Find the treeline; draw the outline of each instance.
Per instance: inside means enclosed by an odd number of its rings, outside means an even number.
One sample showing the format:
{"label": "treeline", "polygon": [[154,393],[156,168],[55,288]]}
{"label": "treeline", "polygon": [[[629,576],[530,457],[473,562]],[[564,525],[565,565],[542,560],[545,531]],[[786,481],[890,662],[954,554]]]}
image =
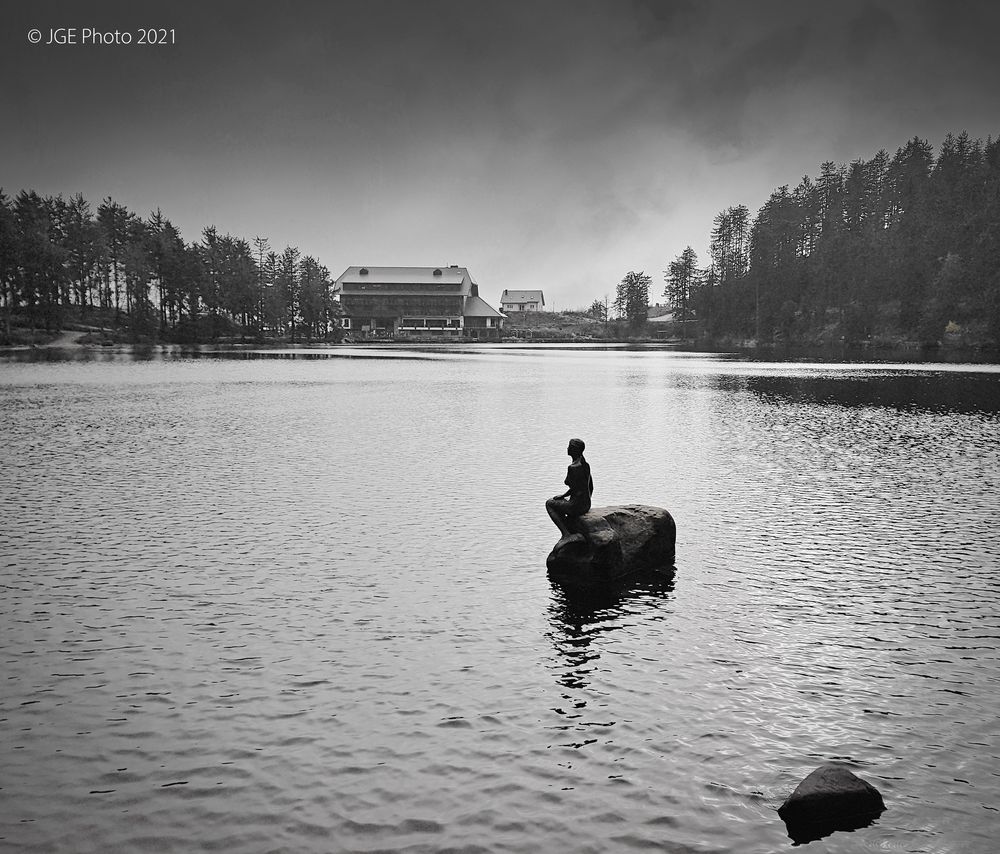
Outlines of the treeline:
{"label": "treeline", "polygon": [[923,343],[939,342],[949,334],[997,344],[1000,340],[1000,140],[972,140],[966,132],[947,135],[936,158],[931,144],[915,137],[890,157],[885,150],[848,164],[824,163],[815,179],[805,175],[796,187],[778,187],[753,219],[743,204],[725,209],[714,220],[708,265],[702,268],[690,246],[668,266],[665,292],[679,320],[694,321],[710,337],[754,338],[758,341],[821,342],[827,340],[906,339]]}
{"label": "treeline", "polygon": [[82,195],[46,197],[25,189],[11,199],[0,190],[0,295],[5,337],[9,340],[13,321],[50,331],[59,331],[70,308],[85,322],[89,315],[138,340],[196,341],[239,333],[261,337],[322,338],[339,336],[339,303],[333,299],[330,272],[316,260],[293,247],[273,252],[266,238],[255,237],[251,243],[206,226],[198,243],[188,243],[158,209],[144,219],[108,197],[95,210]]}

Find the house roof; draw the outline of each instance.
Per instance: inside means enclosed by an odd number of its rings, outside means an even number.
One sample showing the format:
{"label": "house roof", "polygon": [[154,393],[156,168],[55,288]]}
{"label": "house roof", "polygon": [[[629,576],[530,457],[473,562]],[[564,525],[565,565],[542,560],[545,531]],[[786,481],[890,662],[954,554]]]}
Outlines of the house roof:
{"label": "house roof", "polygon": [[544,305],[543,290],[505,290],[501,297],[501,303],[517,302],[517,303],[538,301]]}
{"label": "house roof", "polygon": [[503,317],[502,314],[494,309],[482,299],[477,296],[470,296],[466,299],[463,314],[465,317]]}
{"label": "house roof", "polygon": [[466,268],[454,266],[428,267],[378,267],[350,266],[335,282],[337,290],[345,283],[350,284],[372,283],[394,285],[419,285],[432,284],[473,285],[474,281]]}
{"label": "house roof", "polygon": [[352,297],[376,295],[380,297],[428,295],[458,298],[468,297],[472,291],[460,282],[456,283],[424,283],[392,284],[372,283],[375,287],[366,286],[366,283],[355,283],[347,282],[338,293],[341,297]]}

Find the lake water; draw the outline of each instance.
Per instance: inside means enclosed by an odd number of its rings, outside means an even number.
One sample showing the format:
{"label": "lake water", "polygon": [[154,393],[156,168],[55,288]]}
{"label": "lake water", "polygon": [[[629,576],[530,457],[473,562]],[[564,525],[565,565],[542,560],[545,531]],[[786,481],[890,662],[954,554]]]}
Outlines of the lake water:
{"label": "lake water", "polygon": [[[879,788],[889,809],[870,827],[812,842],[809,851],[993,852],[1000,827],[1000,535],[1000,371],[990,366],[768,363],[650,349],[492,348],[358,349],[220,356],[47,353],[47,362],[7,355],[0,363],[1,567],[0,850],[15,852],[350,852],[776,852],[793,846],[775,810],[805,775],[826,761],[842,764]],[[646,503],[669,508],[678,525],[677,574],[601,593],[558,587],[545,577],[545,556],[559,535],[544,513],[543,499],[562,491],[570,436],[584,437],[596,485],[595,504]]]}

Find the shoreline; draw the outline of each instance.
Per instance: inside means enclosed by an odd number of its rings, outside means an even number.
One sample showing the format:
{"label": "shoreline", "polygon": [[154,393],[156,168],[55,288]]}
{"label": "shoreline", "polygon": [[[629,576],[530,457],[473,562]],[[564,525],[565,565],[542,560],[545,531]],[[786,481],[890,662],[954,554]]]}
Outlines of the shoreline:
{"label": "shoreline", "polygon": [[179,351],[231,353],[298,351],[333,351],[345,348],[375,348],[402,349],[427,346],[446,349],[468,347],[504,347],[606,349],[620,350],[625,348],[666,350],[691,354],[721,353],[750,361],[832,361],[850,363],[895,361],[909,363],[959,363],[1000,365],[1000,354],[993,348],[947,345],[928,347],[914,344],[817,346],[786,344],[754,346],[729,342],[698,342],[650,339],[610,340],[561,338],[525,340],[513,338],[498,341],[456,340],[427,341],[405,340],[373,340],[333,342],[226,341],[192,342],[113,342],[97,343],[82,340],[95,330],[63,330],[49,341],[31,344],[0,345],[0,356],[57,351],[72,353],[149,353],[153,351]]}

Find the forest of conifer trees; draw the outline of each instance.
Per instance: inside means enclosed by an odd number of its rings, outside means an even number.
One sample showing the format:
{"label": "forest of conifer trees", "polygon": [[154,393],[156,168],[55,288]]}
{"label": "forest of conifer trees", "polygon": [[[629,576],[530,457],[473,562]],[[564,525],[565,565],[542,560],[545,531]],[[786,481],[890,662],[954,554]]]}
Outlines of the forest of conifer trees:
{"label": "forest of conifer trees", "polygon": [[46,197],[27,189],[11,199],[0,190],[0,343],[11,341],[13,324],[52,332],[62,328],[69,314],[79,321],[107,324],[109,333],[124,340],[194,342],[235,334],[297,339],[338,338],[339,305],[333,298],[330,271],[292,246],[275,253],[263,237],[252,242],[219,233],[214,226],[205,228],[199,243],[187,243],[158,209],[145,220],[107,197],[95,211],[83,195]]}
{"label": "forest of conifer trees", "polygon": [[703,337],[806,344],[882,342],[934,345],[946,340],[995,348],[1000,340],[1000,140],[972,140],[966,132],[947,135],[936,158],[930,143],[914,137],[891,157],[883,150],[847,165],[825,162],[816,178],[803,177],[796,187],[778,187],[753,218],[743,204],[728,208],[715,217],[708,267],[700,268],[690,246],[669,266],[665,292],[679,319],[695,321]]}

